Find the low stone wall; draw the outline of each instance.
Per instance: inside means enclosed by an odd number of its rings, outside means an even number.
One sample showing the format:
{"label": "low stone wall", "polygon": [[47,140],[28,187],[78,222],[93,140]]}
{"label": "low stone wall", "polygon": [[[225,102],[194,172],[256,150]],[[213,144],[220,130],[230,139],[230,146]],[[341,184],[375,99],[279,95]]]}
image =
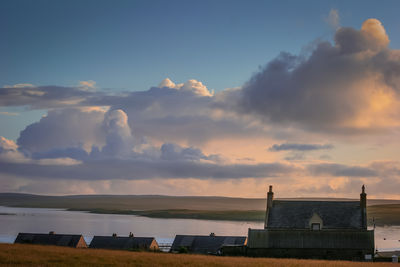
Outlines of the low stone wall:
{"label": "low stone wall", "polygon": [[263,248],[255,248],[251,249],[246,246],[240,246],[234,247],[232,246],[222,247],[222,256],[237,256],[260,257],[283,258],[315,259],[345,260],[358,261],[364,261],[367,254],[373,255],[370,250],[347,249],[285,249]]}
{"label": "low stone wall", "polygon": [[246,252],[246,256],[255,257],[263,257],[286,258],[314,259],[320,259],[343,260],[361,261],[365,260],[365,255],[373,255],[373,251],[366,250],[352,249],[314,249],[310,248],[304,249],[276,249],[270,248],[268,249],[264,248],[252,249],[248,248]]}
{"label": "low stone wall", "polygon": [[295,230],[257,230],[249,229],[248,240],[247,246],[227,246],[222,248],[222,254],[232,256],[268,257],[287,258],[322,259],[349,260],[354,260],[361,261],[365,260],[365,255],[374,255],[374,231],[359,230],[361,231],[348,231],[333,230],[327,231]]}
{"label": "low stone wall", "polygon": [[323,249],[349,249],[370,250],[374,250],[374,230],[356,230],[352,231],[332,230],[323,230],[319,231],[305,230],[291,230],[249,229],[247,247],[254,249],[258,248],[293,249],[316,249],[314,248]]}

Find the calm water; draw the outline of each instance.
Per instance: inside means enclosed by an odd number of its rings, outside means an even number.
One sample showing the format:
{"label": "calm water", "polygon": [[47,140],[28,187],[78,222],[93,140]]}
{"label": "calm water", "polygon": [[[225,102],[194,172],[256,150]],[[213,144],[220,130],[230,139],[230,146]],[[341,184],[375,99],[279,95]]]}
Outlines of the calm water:
{"label": "calm water", "polygon": [[[211,231],[218,235],[231,235],[246,236],[249,228],[262,228],[264,223],[246,222],[221,221],[182,219],[164,219],[150,218],[128,215],[93,214],[84,212],[70,211],[58,209],[26,208],[17,208],[0,206],[0,214],[15,214],[13,215],[0,215],[0,242],[7,243],[12,243],[19,232],[29,232],[46,233],[50,231],[67,234],[82,234],[89,243],[94,235],[111,235],[115,233],[122,236],[127,236],[131,231],[137,236],[154,236],[159,243],[171,243],[176,234],[208,235]],[[400,226],[392,226],[388,227],[377,227],[375,230],[375,237],[376,245],[379,250],[400,249]]]}

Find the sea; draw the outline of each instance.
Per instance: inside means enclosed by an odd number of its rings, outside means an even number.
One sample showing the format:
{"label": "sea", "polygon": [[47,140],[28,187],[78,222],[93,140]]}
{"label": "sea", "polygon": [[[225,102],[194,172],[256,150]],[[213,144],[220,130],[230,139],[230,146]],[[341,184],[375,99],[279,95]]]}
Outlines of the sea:
{"label": "sea", "polygon": [[[263,229],[263,222],[218,221],[214,220],[180,219],[149,218],[140,216],[130,215],[104,214],[99,214],[77,211],[69,211],[62,209],[34,208],[26,208],[8,207],[0,206],[0,243],[13,243],[16,237],[19,232],[42,233],[47,233],[51,231],[61,234],[82,234],[89,245],[94,235],[104,235],[109,236],[115,233],[119,236],[128,236],[131,231],[135,236],[154,237],[164,250],[168,250],[176,234],[191,235],[208,235],[212,232],[218,235],[247,236],[248,228],[257,229]],[[385,251],[400,250],[400,226],[380,226],[375,228],[375,243],[377,251]]]}

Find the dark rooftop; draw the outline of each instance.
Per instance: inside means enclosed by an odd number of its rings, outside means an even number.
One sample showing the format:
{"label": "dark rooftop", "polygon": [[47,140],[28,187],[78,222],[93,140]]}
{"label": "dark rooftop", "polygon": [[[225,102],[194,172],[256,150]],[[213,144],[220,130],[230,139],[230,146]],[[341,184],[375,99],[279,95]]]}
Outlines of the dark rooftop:
{"label": "dark rooftop", "polygon": [[189,252],[197,253],[212,254],[217,254],[221,247],[224,246],[241,245],[245,245],[248,237],[236,236],[217,236],[213,235],[207,236],[185,235],[176,235],[170,251],[178,251],[182,247],[188,248]]}
{"label": "dark rooftop", "polygon": [[298,229],[309,228],[309,221],[315,212],[322,220],[324,229],[362,229],[361,209],[359,201],[294,201],[274,200],[273,205],[269,212],[267,226],[267,228],[294,228]]}
{"label": "dark rooftop", "polygon": [[87,245],[82,236],[82,235],[55,234],[53,233],[46,234],[34,233],[19,233],[14,243],[32,244],[49,245],[66,246],[73,247],[77,247],[80,240],[83,242],[82,246],[86,247]]}
{"label": "dark rooftop", "polygon": [[[156,242],[154,237],[129,237],[107,236],[94,236],[90,244],[90,248],[113,249],[129,250],[130,249],[149,249],[153,241]],[[156,247],[158,248],[158,243]]]}

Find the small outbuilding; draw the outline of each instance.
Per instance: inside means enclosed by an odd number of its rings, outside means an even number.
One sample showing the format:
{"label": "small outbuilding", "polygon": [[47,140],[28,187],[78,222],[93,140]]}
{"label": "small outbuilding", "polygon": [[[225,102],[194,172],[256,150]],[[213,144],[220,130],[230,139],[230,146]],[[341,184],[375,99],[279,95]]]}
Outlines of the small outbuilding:
{"label": "small outbuilding", "polygon": [[212,254],[217,255],[221,254],[222,247],[229,246],[243,246],[247,244],[247,237],[243,236],[216,236],[213,232],[209,236],[195,235],[176,235],[176,236],[172,245],[170,252],[180,252],[187,251],[188,253],[205,254]]}
{"label": "small outbuilding", "polygon": [[114,234],[111,236],[94,236],[90,244],[89,248],[104,249],[127,250],[150,250],[155,251],[159,250],[158,244],[154,237],[134,237],[132,233],[127,237],[121,237]]}
{"label": "small outbuilding", "polygon": [[63,246],[79,248],[87,248],[87,244],[82,235],[57,234],[52,231],[47,234],[39,233],[19,233],[14,243],[17,244],[31,244],[48,245]]}

